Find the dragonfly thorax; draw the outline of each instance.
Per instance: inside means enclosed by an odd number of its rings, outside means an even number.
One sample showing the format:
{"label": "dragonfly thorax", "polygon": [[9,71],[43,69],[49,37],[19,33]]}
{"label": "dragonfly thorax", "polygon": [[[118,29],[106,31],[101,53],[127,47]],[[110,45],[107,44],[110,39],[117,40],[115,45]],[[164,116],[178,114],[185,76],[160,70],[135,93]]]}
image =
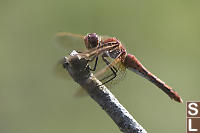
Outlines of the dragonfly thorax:
{"label": "dragonfly thorax", "polygon": [[113,50],[111,51],[106,51],[105,54],[109,57],[113,59],[117,58],[121,53],[121,51],[119,50]]}
{"label": "dragonfly thorax", "polygon": [[113,49],[103,52],[106,54],[107,57],[113,58],[111,59],[121,58],[123,59],[126,55],[127,54],[125,49],[119,40],[115,38],[111,38],[107,39],[105,42],[104,40],[104,45],[111,46],[113,46]]}

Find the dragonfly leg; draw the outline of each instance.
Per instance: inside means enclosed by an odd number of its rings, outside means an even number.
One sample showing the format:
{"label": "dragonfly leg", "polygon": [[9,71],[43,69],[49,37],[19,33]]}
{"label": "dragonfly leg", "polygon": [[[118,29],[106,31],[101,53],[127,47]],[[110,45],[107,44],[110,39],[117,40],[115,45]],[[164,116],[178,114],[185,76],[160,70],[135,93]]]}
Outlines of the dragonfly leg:
{"label": "dragonfly leg", "polygon": [[[97,66],[98,60],[98,56],[94,56],[90,61],[91,61],[95,60],[93,59],[96,58],[95,61],[94,67],[92,69],[90,68],[91,71],[95,71]],[[97,47],[99,47],[101,44],[99,42]]]}
{"label": "dragonfly leg", "polygon": [[[91,71],[95,71],[97,66],[98,61],[98,57],[98,56],[94,58],[96,58],[95,61],[94,67],[92,69],[90,68]],[[91,61],[95,60],[93,59],[89,60]]]}
{"label": "dragonfly leg", "polygon": [[[105,84],[111,81],[111,80],[113,80],[114,78],[116,78],[118,70],[114,66],[110,66],[110,62],[104,56],[102,56],[103,61],[106,63],[106,65],[108,65],[109,68],[110,68],[111,71],[112,71],[112,74],[109,75],[105,77],[103,79],[101,79],[102,82],[103,80],[108,79],[108,80],[102,83],[102,85]],[[110,79],[108,79],[109,77]],[[111,77],[112,76],[112,77]],[[111,77],[111,78],[110,78]]]}

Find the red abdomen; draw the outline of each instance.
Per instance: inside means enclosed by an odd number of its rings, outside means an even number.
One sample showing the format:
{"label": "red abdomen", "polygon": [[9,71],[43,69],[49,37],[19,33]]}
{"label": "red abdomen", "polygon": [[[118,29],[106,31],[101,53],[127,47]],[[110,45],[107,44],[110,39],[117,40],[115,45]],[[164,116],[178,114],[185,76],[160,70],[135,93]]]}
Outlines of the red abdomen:
{"label": "red abdomen", "polygon": [[139,61],[134,55],[129,54],[125,57],[124,64],[128,69],[133,71],[139,75],[147,79],[157,86],[158,87],[167,94],[170,98],[175,100],[176,101],[181,103],[183,102],[181,98],[172,88],[167,85],[162,81],[154,75],[147,70]]}

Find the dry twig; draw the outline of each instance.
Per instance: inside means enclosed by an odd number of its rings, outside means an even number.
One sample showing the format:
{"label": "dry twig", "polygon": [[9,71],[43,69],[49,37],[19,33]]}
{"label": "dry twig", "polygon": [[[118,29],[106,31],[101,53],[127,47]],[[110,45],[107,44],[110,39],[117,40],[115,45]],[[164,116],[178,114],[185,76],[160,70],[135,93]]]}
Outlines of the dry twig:
{"label": "dry twig", "polygon": [[105,110],[110,117],[115,122],[122,132],[127,133],[148,133],[143,128],[129,113],[119,102],[109,90],[103,85],[101,85],[101,82],[97,79],[94,76],[90,71],[88,63],[86,59],[81,57],[81,56],[74,54],[76,55],[71,54],[70,58],[65,58],[64,66],[68,71],[72,77],[76,82],[80,84],[80,86],[84,88],[93,99],[101,106],[103,110]]}

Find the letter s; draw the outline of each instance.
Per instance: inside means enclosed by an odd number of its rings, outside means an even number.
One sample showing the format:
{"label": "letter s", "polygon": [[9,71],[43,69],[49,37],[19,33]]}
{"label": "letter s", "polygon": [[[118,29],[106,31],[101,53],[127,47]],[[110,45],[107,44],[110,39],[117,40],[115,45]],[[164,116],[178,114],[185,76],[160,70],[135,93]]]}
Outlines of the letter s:
{"label": "letter s", "polygon": [[[190,110],[188,111],[189,115],[193,115],[193,116],[198,114],[198,110],[197,107],[198,107],[198,104],[197,103],[189,103],[188,107]],[[191,110],[194,111],[194,113],[191,112]],[[192,106],[195,106],[195,107]],[[196,108],[195,108],[196,107]]]}

